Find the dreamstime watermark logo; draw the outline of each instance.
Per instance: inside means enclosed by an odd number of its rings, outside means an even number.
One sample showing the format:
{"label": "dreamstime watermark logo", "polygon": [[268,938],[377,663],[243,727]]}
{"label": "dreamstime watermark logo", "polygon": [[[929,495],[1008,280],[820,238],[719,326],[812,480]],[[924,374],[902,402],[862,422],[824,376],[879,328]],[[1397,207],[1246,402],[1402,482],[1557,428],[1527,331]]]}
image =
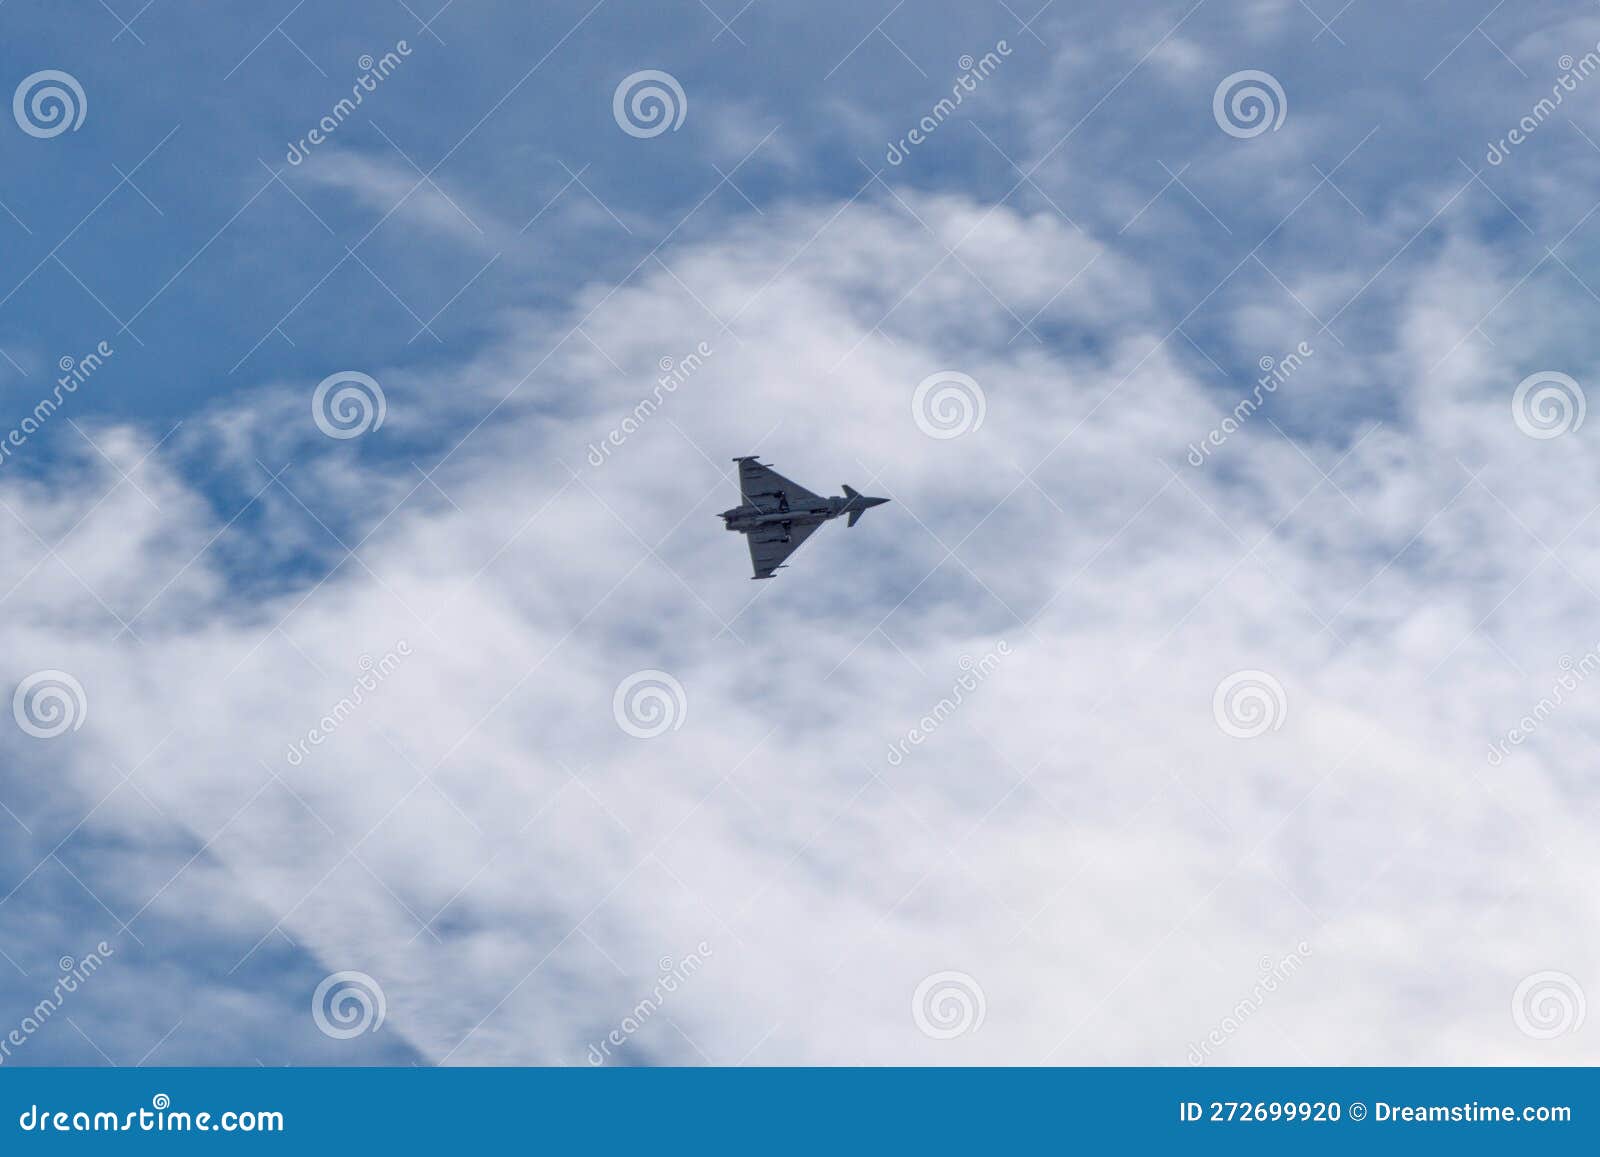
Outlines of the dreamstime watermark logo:
{"label": "dreamstime watermark logo", "polygon": [[915,389],[911,402],[912,415],[919,430],[930,437],[943,440],[952,439],[980,429],[986,414],[986,396],[980,385],[970,375],[952,370],[943,370],[930,375],[922,380]]}
{"label": "dreamstime watermark logo", "polygon": [[931,1038],[941,1040],[953,1039],[980,1029],[986,1016],[986,999],[983,990],[975,978],[963,971],[939,971],[926,977],[917,985],[911,999],[912,1018],[918,1029]]}
{"label": "dreamstime watermark logo", "polygon": [[1008,642],[1002,640],[980,659],[975,660],[968,655],[961,655],[958,664],[963,672],[953,684],[950,695],[943,698],[907,732],[906,737],[889,746],[886,759],[890,766],[899,766],[910,753],[909,748],[920,746],[963,704],[966,694],[973,691],[999,667],[1001,659],[1012,653]]}
{"label": "dreamstime watermark logo", "polygon": [[633,72],[618,84],[613,97],[613,115],[618,126],[629,135],[641,139],[653,138],[670,130],[675,132],[683,124],[687,111],[687,97],[677,79],[664,71],[650,69]]}
{"label": "dreamstime watermark logo", "polygon": [[386,397],[379,383],[369,375],[355,371],[341,371],[324,378],[314,390],[311,402],[312,415],[317,426],[328,437],[343,440],[355,438],[380,428],[386,416]]}
{"label": "dreamstime watermark logo", "polygon": [[1576,61],[1569,53],[1558,57],[1557,65],[1561,72],[1551,90],[1551,96],[1540,99],[1504,137],[1489,143],[1485,158],[1490,165],[1497,166],[1503,163],[1514,148],[1527,140],[1563,102],[1565,94],[1576,91],[1578,84],[1600,68],[1600,44]]}
{"label": "dreamstime watermark logo", "polygon": [[1486,758],[1490,767],[1498,767],[1510,753],[1509,748],[1519,746],[1530,738],[1558,708],[1566,702],[1569,694],[1576,691],[1591,675],[1600,670],[1600,644],[1575,660],[1569,655],[1564,655],[1557,661],[1560,672],[1552,686],[1550,695],[1543,697],[1506,732],[1504,738],[1490,745]]}
{"label": "dreamstime watermark logo", "polygon": [[121,1112],[102,1109],[53,1112],[33,1103],[18,1116],[18,1128],[26,1133],[156,1133],[161,1135],[184,1133],[282,1133],[286,1130],[282,1111],[228,1110],[217,1114],[207,1111],[172,1110],[172,1099],[167,1093],[156,1093],[150,1099],[150,1107]]}
{"label": "dreamstime watermark logo", "polygon": [[1310,945],[1304,940],[1296,944],[1296,949],[1275,961],[1269,956],[1263,956],[1259,963],[1260,975],[1249,993],[1238,1001],[1233,1007],[1201,1041],[1191,1044],[1186,1058],[1195,1067],[1204,1064],[1214,1050],[1220,1047],[1244,1026],[1248,1019],[1261,1009],[1270,995],[1274,993],[1293,975],[1300,969],[1312,952]]}
{"label": "dreamstime watermark logo", "polygon": [[61,670],[47,669],[30,674],[17,686],[13,699],[13,713],[15,721],[24,732],[36,738],[51,739],[81,728],[87,716],[88,706],[86,694],[82,685],[72,674]]}
{"label": "dreamstime watermark logo", "polygon": [[1285,690],[1277,678],[1265,671],[1246,669],[1234,673],[1221,680],[1214,693],[1212,708],[1216,724],[1227,735],[1242,739],[1250,739],[1281,728],[1285,720],[1288,706]]}
{"label": "dreamstime watermark logo", "polygon": [[51,993],[42,998],[0,1041],[0,1065],[10,1058],[13,1049],[22,1047],[64,1004],[67,996],[77,991],[116,952],[107,942],[101,941],[89,952],[76,959],[70,956],[62,956],[57,965],[60,974]]}
{"label": "dreamstime watermark logo", "polygon": [[333,1039],[349,1039],[367,1032],[376,1032],[381,1026],[386,1013],[386,998],[381,986],[372,976],[361,971],[347,970],[330,974],[318,984],[312,998],[312,1018],[321,1032]]}
{"label": "dreamstime watermark logo", "polygon": [[613,714],[618,727],[635,738],[650,739],[681,728],[686,720],[688,705],[685,689],[675,677],[664,671],[647,668],[629,675],[616,688],[613,700]]}
{"label": "dreamstime watermark logo", "polygon": [[363,102],[365,95],[376,91],[380,82],[388,78],[412,52],[407,41],[403,39],[397,41],[394,48],[376,60],[369,54],[363,54],[357,61],[361,74],[351,88],[351,96],[340,99],[306,136],[289,144],[285,159],[291,166],[298,166],[309,156],[313,148],[325,142]]}
{"label": "dreamstime watermark logo", "polygon": [[1528,975],[1517,986],[1511,1001],[1512,1018],[1518,1029],[1528,1036],[1540,1040],[1552,1039],[1579,1030],[1586,1018],[1586,999],[1582,988],[1575,978],[1563,971],[1545,970]]}
{"label": "dreamstime watermark logo", "polygon": [[976,60],[969,54],[962,55],[957,62],[962,73],[951,86],[951,96],[940,99],[905,136],[888,144],[885,160],[892,166],[899,166],[909,155],[911,150],[928,139],[969,95],[976,92],[980,82],[997,70],[1002,60],[1012,54],[1008,42],[1001,38],[993,50]]}
{"label": "dreamstime watermark logo", "polygon": [[361,706],[380,684],[397,670],[402,659],[411,655],[413,651],[408,641],[401,638],[392,650],[375,660],[369,655],[362,655],[358,663],[361,673],[352,685],[350,694],[341,698],[306,734],[304,739],[298,740],[287,749],[286,762],[293,766],[299,766],[310,754],[309,747],[320,747]]}
{"label": "dreamstime watermark logo", "polygon": [[79,81],[69,73],[60,70],[48,69],[29,74],[15,89],[13,101],[13,113],[17,124],[28,135],[41,139],[53,138],[69,130],[76,131],[84,122],[87,111],[87,97]]}
{"label": "dreamstime watermark logo", "polygon": [[676,992],[687,979],[699,971],[713,951],[708,942],[701,940],[695,950],[676,962],[669,956],[663,956],[658,962],[658,976],[650,994],[639,1001],[632,1009],[598,1044],[590,1044],[586,1058],[592,1066],[602,1065],[611,1057],[611,1048],[623,1046],[629,1038],[640,1030],[663,1006],[668,995]]}
{"label": "dreamstime watermark logo", "polygon": [[1586,413],[1586,399],[1584,391],[1577,381],[1567,374],[1546,370],[1529,375],[1518,384],[1513,394],[1511,405],[1513,419],[1517,427],[1527,436],[1542,440],[1551,439],[1580,429]]}
{"label": "dreamstime watermark logo", "polygon": [[1217,124],[1226,134],[1239,139],[1250,139],[1281,127],[1287,114],[1287,99],[1282,86],[1274,76],[1261,70],[1250,69],[1233,73],[1223,79],[1215,89],[1213,99],[1213,114]]}
{"label": "dreamstime watermark logo", "polygon": [[67,355],[61,357],[57,364],[61,374],[50,394],[41,398],[27,414],[0,441],[0,464],[4,463],[16,449],[22,447],[61,407],[66,397],[73,394],[116,352],[109,343],[102,340],[88,353],[77,358]]}
{"label": "dreamstime watermark logo", "polygon": [[1278,359],[1267,356],[1260,357],[1258,367],[1262,372],[1251,395],[1241,398],[1227,417],[1200,442],[1188,444],[1187,461],[1196,468],[1203,465],[1214,448],[1221,447],[1265,401],[1266,396],[1275,393],[1280,386],[1287,382],[1315,351],[1307,342],[1302,341],[1289,353]]}
{"label": "dreamstime watermark logo", "polygon": [[592,466],[599,467],[606,462],[613,448],[619,447],[634,433],[660,408],[664,401],[664,395],[671,395],[695,373],[714,352],[709,344],[702,341],[688,354],[676,360],[664,355],[657,364],[661,374],[651,395],[641,400],[625,418],[598,443],[589,443],[587,459]]}

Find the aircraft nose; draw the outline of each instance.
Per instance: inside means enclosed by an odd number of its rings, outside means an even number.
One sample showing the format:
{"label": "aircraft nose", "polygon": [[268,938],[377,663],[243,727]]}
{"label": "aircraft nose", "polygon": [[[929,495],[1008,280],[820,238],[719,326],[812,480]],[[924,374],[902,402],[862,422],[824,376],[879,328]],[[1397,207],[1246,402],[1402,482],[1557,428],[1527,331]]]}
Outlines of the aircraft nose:
{"label": "aircraft nose", "polygon": [[867,508],[875,507],[887,503],[890,499],[879,497],[866,497],[863,504]]}

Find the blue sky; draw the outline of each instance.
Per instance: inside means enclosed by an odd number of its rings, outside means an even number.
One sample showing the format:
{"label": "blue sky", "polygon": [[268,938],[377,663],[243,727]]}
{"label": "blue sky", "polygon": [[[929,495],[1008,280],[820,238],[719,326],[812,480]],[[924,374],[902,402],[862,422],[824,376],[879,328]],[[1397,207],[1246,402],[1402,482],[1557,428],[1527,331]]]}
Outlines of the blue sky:
{"label": "blue sky", "polygon": [[[1598,646],[1588,427],[1574,415],[1593,365],[1600,85],[1581,63],[1600,41],[1600,10],[1572,5],[1249,3],[791,5],[380,3],[235,12],[162,0],[59,11],[14,0],[3,6],[5,83],[60,69],[83,91],[82,125],[50,136],[9,117],[0,132],[0,428],[13,429],[51,392],[61,359],[114,351],[0,466],[0,597],[8,685],[45,670],[73,675],[81,725],[60,735],[0,734],[0,1034],[31,1014],[68,958],[111,945],[110,961],[4,1063],[582,1063],[615,1031],[605,1063],[1183,1063],[1200,1039],[1219,1063],[1584,1061],[1580,1003],[1597,974],[1584,756],[1600,717],[1584,658]],[[749,584],[744,550],[712,517],[737,497],[728,459],[755,451],[812,489],[892,495],[855,529],[826,528],[775,583]],[[317,384],[351,371],[380,383],[383,425],[335,439],[312,416]],[[613,116],[617,87],[643,69],[668,73],[683,94],[680,127],[640,137]],[[310,1013],[320,981],[355,971],[383,993],[384,1019],[347,1039]],[[983,424],[933,438],[912,404],[919,382],[953,373],[983,397]],[[635,672],[665,672],[671,728],[641,739],[619,724],[613,698]],[[1269,76],[1275,128],[1224,122],[1214,100],[1243,71]],[[387,52],[397,64],[303,161],[285,157]],[[695,368],[597,465],[587,455],[699,348]],[[1545,438],[1517,386],[1542,373],[1568,407]],[[1219,696],[1240,673],[1269,717],[1260,734]],[[1263,962],[1290,958],[1294,976],[1259,998]],[[1293,369],[1263,395],[1257,379],[1301,348]],[[926,139],[889,155],[928,116]]]}

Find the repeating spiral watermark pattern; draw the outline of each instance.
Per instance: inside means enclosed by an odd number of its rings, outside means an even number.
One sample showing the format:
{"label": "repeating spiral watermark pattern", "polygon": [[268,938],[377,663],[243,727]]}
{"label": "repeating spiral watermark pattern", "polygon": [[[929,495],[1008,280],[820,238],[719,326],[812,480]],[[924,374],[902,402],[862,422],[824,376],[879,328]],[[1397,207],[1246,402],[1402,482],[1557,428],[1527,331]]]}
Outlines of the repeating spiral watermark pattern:
{"label": "repeating spiral watermark pattern", "polygon": [[685,689],[675,677],[664,671],[649,668],[631,674],[617,686],[613,700],[613,714],[616,722],[623,731],[636,738],[649,739],[682,727],[686,719],[688,703]]}
{"label": "repeating spiral watermark pattern", "polygon": [[1285,720],[1288,706],[1285,690],[1277,678],[1264,671],[1249,669],[1236,672],[1223,679],[1216,688],[1212,705],[1215,722],[1224,733],[1236,738],[1249,739],[1280,729]]}
{"label": "repeating spiral watermark pattern", "polygon": [[1283,88],[1275,77],[1264,71],[1251,69],[1236,72],[1226,77],[1218,84],[1213,97],[1213,113],[1217,124],[1227,134],[1239,139],[1249,139],[1280,128],[1287,113],[1287,100]]}
{"label": "repeating spiral watermark pattern", "polygon": [[624,78],[615,89],[613,100],[613,113],[615,121],[622,130],[635,138],[646,139],[658,136],[670,130],[675,132],[683,124],[687,111],[687,100],[685,92],[675,77],[660,70],[649,69],[635,72]]}
{"label": "repeating spiral watermark pattern", "polygon": [[935,372],[923,379],[915,389],[911,403],[912,414],[918,428],[926,435],[943,440],[955,438],[980,429],[986,414],[986,396],[978,382],[967,374],[950,370]]}
{"label": "repeating spiral watermark pattern", "polygon": [[970,975],[960,971],[942,971],[929,975],[920,982],[913,993],[911,1005],[913,1019],[920,1031],[934,1039],[952,1039],[980,1029],[986,1016],[986,999],[980,984]]}
{"label": "repeating spiral watermark pattern", "polygon": [[386,398],[380,384],[369,375],[354,371],[340,371],[320,381],[313,394],[311,404],[313,418],[319,429],[329,437],[342,440],[355,438],[380,428],[386,416]]}
{"label": "repeating spiral watermark pattern", "polygon": [[1511,1010],[1513,1021],[1521,1032],[1535,1039],[1552,1039],[1578,1030],[1586,1018],[1586,999],[1583,990],[1576,979],[1567,973],[1555,970],[1545,970],[1528,975],[1518,985],[1512,997]]}
{"label": "repeating spiral watermark pattern", "polygon": [[1569,375],[1554,371],[1540,371],[1524,378],[1514,390],[1511,405],[1513,419],[1519,430],[1529,437],[1543,440],[1551,439],[1581,428],[1586,412],[1586,399],[1582,387]]}
{"label": "repeating spiral watermark pattern", "polygon": [[87,111],[87,98],[82,86],[74,76],[61,70],[49,69],[32,73],[20,83],[14,92],[13,111],[16,123],[28,135],[42,139],[51,138],[69,130],[75,131],[83,124]]}
{"label": "repeating spiral watermark pattern", "polygon": [[86,694],[82,685],[74,676],[65,671],[50,669],[29,674],[17,687],[13,699],[13,715],[18,726],[26,733],[36,738],[51,739],[79,729],[86,719],[88,707]]}
{"label": "repeating spiral watermark pattern", "polygon": [[376,1032],[381,1026],[386,1013],[386,998],[380,984],[371,976],[361,971],[347,970],[330,974],[317,985],[312,1000],[312,1017],[321,1032],[333,1039],[349,1039],[367,1032]]}

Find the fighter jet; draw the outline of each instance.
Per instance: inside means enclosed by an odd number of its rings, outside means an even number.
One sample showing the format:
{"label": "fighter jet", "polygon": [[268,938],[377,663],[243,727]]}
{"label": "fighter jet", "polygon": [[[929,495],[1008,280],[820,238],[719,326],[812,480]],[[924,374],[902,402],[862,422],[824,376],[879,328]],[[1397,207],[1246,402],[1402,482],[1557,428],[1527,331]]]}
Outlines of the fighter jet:
{"label": "fighter jet", "polygon": [[770,579],[800,545],[825,522],[848,514],[847,525],[853,527],[864,511],[890,500],[862,495],[846,484],[843,497],[821,497],[758,462],[756,455],[735,458],[740,470],[741,505],[720,513],[726,529],[747,535],[754,572],[752,579]]}

